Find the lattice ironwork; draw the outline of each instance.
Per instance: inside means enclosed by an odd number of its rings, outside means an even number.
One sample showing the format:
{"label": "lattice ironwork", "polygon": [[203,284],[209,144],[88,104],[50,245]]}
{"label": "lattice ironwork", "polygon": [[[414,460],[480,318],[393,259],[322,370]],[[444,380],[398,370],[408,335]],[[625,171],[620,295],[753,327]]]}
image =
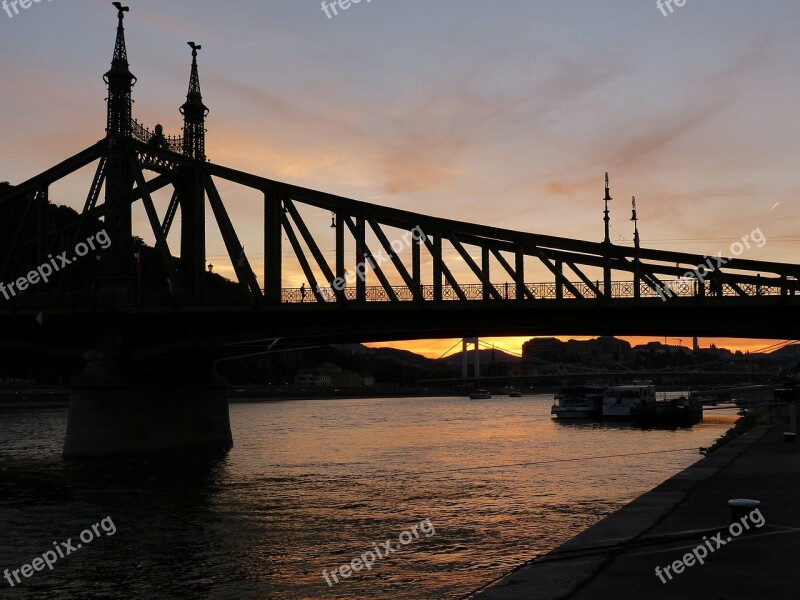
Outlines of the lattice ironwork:
{"label": "lattice ironwork", "polygon": [[[169,296],[138,294],[136,302],[192,303],[235,302],[255,307],[308,302],[318,304],[478,302],[612,302],[619,299],[668,301],[789,296],[800,294],[800,265],[727,258],[714,267],[705,255],[615,245],[609,240],[592,242],[518,231],[419,214],[282,183],[205,161],[205,118],[209,109],[203,104],[197,62],[198,45],[191,42],[192,58],[188,95],[180,110],[184,117],[184,136],[165,136],[159,127],[152,130],[131,117],[131,91],[136,79],[129,70],[123,24],[126,8],[117,2],[118,24],[112,69],[104,76],[109,88],[107,139],[20,185],[6,189],[0,202],[46,199],[50,185],[96,161],[96,172],[81,217],[102,216],[114,241],[102,264],[107,279],[120,289],[129,291],[136,277],[131,260],[131,206],[141,201],[156,242],[155,253],[167,272],[172,292]],[[239,185],[263,193],[264,225],[263,272],[255,273],[216,183]],[[205,292],[206,223],[217,225],[239,288],[230,294]],[[34,247],[37,257],[48,250],[62,232],[40,228],[33,236],[30,223],[41,216],[27,206],[16,234],[0,248],[4,275],[21,249]],[[371,261],[369,282],[357,278],[340,291],[331,283],[346,279],[345,267],[353,257],[358,262]],[[320,226],[309,221],[314,210],[332,218],[330,228],[335,229],[334,259],[325,256],[331,240],[319,238]],[[284,289],[282,283],[289,256],[306,281],[305,298],[299,289]],[[180,259],[173,259],[167,240],[180,208]],[[172,197],[164,215],[157,214],[153,192],[172,185]],[[392,231],[403,237],[405,255],[402,259],[389,235]],[[548,280],[531,283],[530,263],[549,276]],[[703,265],[704,276],[689,276],[688,265]],[[155,170],[159,175],[147,181],[143,169]],[[214,217],[206,219],[206,199]],[[610,199],[610,187],[606,178],[605,199]]]}
{"label": "lattice ironwork", "polygon": [[182,136],[168,136],[160,135],[141,124],[136,119],[132,119],[131,136],[132,138],[146,144],[152,145],[156,147],[168,150],[180,155],[183,151],[183,146],[184,142]]}

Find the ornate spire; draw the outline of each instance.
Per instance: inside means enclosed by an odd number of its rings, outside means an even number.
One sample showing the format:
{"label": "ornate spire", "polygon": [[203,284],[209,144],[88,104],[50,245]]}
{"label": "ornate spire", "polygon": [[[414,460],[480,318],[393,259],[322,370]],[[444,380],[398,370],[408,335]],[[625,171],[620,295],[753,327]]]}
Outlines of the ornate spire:
{"label": "ornate spire", "polygon": [[200,88],[197,60],[197,54],[201,47],[193,42],[187,42],[192,49],[192,63],[190,80],[186,103],[181,106],[180,111],[184,118],[183,145],[183,152],[185,156],[199,160],[205,160],[205,119],[209,112],[208,108],[204,105]]}
{"label": "ornate spire", "polygon": [[610,244],[610,237],[609,224],[610,220],[609,213],[608,202],[613,199],[610,195],[609,176],[607,171],[605,174],[605,195],[604,199],[605,205],[604,214],[605,232],[604,243]]}
{"label": "ornate spire", "polygon": [[127,55],[123,22],[125,12],[129,11],[128,7],[124,6],[119,2],[112,2],[118,12],[118,25],[114,53],[110,69],[104,76],[104,80],[108,87],[108,94],[107,135],[113,135],[130,136],[132,115],[132,88],[136,81],[136,77],[130,72]]}

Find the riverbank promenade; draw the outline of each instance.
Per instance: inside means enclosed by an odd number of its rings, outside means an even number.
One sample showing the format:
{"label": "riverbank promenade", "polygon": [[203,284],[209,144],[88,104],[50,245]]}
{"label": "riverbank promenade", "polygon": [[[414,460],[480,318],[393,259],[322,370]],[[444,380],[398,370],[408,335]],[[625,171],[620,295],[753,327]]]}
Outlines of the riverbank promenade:
{"label": "riverbank promenade", "polygon": [[[800,599],[800,443],[784,442],[785,425],[755,427],[552,551],[472,595],[476,600],[595,600],[600,598],[657,600],[661,599],[788,600]],[[745,528],[740,514],[734,517],[727,502],[732,499],[753,499],[761,502],[756,512],[748,508]]]}

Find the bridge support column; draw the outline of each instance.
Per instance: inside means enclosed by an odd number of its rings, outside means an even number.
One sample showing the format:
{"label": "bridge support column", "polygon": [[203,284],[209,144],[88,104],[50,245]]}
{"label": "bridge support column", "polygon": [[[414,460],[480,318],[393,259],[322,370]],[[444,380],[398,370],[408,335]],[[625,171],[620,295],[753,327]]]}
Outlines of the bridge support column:
{"label": "bridge support column", "polygon": [[[489,249],[485,247],[481,249],[481,270],[483,275],[487,281],[491,281]],[[489,286],[485,284],[483,286],[483,300],[487,301],[492,299],[492,297]]]}
{"label": "bridge support column", "polygon": [[433,254],[432,258],[433,262],[433,300],[440,303],[443,299],[442,279],[443,275],[442,246],[442,236],[438,230],[434,233],[433,246]]}
{"label": "bridge support column", "polygon": [[564,293],[563,274],[563,262],[559,260],[555,262],[555,267],[558,274],[559,275],[556,279],[556,298],[560,300],[564,298],[563,291]]}
{"label": "bridge support column", "polygon": [[272,305],[279,305],[282,300],[281,294],[282,282],[282,231],[281,215],[283,208],[283,196],[272,190],[264,194],[264,290],[266,303]]}
{"label": "bridge support column", "polygon": [[72,381],[70,392],[67,430],[63,456],[70,458],[135,455],[224,450],[232,445],[227,396],[227,386],[214,378],[209,368],[207,378],[199,373],[191,376],[191,369],[177,369],[178,373],[165,377],[163,373],[154,373],[151,369],[131,368],[124,372],[101,350],[92,350],[86,353],[87,365],[83,373]]}
{"label": "bridge support column", "polygon": [[[337,278],[341,282],[346,280],[345,251],[345,240],[344,221],[347,216],[340,211],[335,213],[335,281]],[[338,286],[334,286],[336,290],[336,300],[341,304],[347,300],[344,290]]]}
{"label": "bridge support column", "polygon": [[[356,216],[356,265],[368,265],[366,249],[366,242],[365,233],[366,231],[364,214],[360,214]],[[366,281],[363,272],[356,277],[356,298],[358,302],[362,303],[366,302]]]}
{"label": "bridge support column", "polygon": [[422,241],[419,236],[412,238],[412,276],[414,284],[413,294],[416,301],[421,302],[425,300],[422,288],[421,267],[421,247]]}

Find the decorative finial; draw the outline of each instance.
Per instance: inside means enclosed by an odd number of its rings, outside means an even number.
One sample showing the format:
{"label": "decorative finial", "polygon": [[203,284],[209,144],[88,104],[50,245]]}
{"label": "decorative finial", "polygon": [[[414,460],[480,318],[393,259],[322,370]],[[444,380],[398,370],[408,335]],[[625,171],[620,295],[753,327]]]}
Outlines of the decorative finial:
{"label": "decorative finial", "polygon": [[198,51],[203,47],[193,41],[186,42],[192,50],[192,59],[190,79],[186,102],[181,106],[180,111],[184,118],[183,152],[185,156],[200,160],[205,160],[205,119],[210,111],[203,102],[201,93],[197,60]]}
{"label": "decorative finial", "polygon": [[121,2],[112,2],[112,5],[117,8],[118,12],[118,16],[121,21],[124,17],[124,13],[130,11],[130,8],[121,4]]}
{"label": "decorative finial", "polygon": [[103,78],[108,87],[107,110],[107,133],[112,136],[128,137],[131,133],[132,109],[132,88],[136,81],[136,77],[130,72],[126,47],[123,17],[130,9],[119,2],[111,3],[118,10],[118,21],[114,51],[110,70],[104,74]]}
{"label": "decorative finial", "polygon": [[612,199],[610,195],[609,176],[608,172],[606,172],[605,175],[605,198],[603,198],[607,201]]}

